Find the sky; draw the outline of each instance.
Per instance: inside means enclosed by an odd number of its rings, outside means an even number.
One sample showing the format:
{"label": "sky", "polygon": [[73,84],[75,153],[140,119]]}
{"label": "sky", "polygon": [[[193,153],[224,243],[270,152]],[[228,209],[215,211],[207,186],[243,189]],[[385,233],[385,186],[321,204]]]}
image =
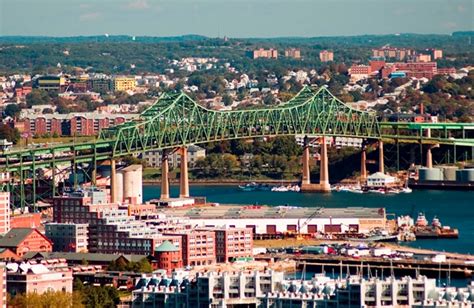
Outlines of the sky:
{"label": "sky", "polygon": [[474,0],[468,0],[94,0],[0,0],[0,35],[48,36],[111,35],[120,34],[142,36],[171,36],[187,34],[198,34],[213,37],[271,37],[294,36],[306,37],[375,34],[413,33],[430,34],[449,34],[454,31],[474,29]]}

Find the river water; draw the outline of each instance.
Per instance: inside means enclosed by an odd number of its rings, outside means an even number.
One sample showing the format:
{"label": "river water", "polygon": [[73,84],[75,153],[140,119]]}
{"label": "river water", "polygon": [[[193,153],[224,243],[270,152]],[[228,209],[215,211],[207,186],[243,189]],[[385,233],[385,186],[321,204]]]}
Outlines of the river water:
{"label": "river water", "polygon": [[[384,195],[376,194],[357,194],[346,192],[335,192],[327,194],[284,192],[257,191],[253,192],[242,192],[236,186],[202,185],[191,185],[190,192],[192,196],[205,196],[208,202],[217,202],[223,204],[240,204],[244,205],[255,204],[275,206],[280,205],[315,207],[336,207],[340,208],[353,206],[366,207],[385,207],[388,213],[392,213],[396,215],[409,215],[416,219],[418,212],[424,212],[429,222],[436,214],[443,225],[448,225],[454,228],[458,228],[460,233],[459,239],[444,239],[436,240],[430,239],[420,240],[404,244],[417,248],[436,249],[434,250],[474,254],[474,192],[464,191],[451,191],[415,190],[410,194]],[[160,197],[160,186],[145,185],[143,189],[144,201]],[[171,186],[171,196],[177,196],[179,191],[178,186]]]}

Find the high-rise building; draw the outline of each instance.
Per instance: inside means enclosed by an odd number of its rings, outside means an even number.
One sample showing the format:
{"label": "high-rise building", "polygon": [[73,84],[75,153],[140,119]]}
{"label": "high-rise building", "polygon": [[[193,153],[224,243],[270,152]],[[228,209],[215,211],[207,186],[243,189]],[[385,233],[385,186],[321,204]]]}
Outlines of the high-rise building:
{"label": "high-rise building", "polygon": [[0,235],[4,235],[10,231],[10,196],[9,192],[0,192]]}
{"label": "high-rise building", "polygon": [[334,60],[334,53],[332,51],[324,50],[319,53],[320,61],[323,62],[329,62]]}
{"label": "high-rise building", "polygon": [[443,56],[443,51],[440,49],[436,49],[432,48],[434,49],[429,49],[429,50],[432,60],[441,59]]}
{"label": "high-rise building", "polygon": [[290,48],[285,50],[285,57],[293,58],[295,59],[299,59],[301,58],[301,54],[300,49],[294,48]]}

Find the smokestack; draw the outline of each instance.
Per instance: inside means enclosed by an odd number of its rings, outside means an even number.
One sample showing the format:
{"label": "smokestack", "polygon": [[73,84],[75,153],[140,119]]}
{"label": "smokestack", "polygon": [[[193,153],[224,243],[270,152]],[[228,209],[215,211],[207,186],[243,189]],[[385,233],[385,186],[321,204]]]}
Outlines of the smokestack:
{"label": "smokestack", "polygon": [[419,109],[420,115],[424,115],[425,114],[424,109],[424,104],[422,103],[420,103],[420,108]]}

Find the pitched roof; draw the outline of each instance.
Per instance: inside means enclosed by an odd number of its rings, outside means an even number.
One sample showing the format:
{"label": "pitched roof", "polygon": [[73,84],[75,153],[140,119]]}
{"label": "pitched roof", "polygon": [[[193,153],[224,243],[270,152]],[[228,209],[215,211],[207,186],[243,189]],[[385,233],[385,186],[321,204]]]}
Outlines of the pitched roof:
{"label": "pitched roof", "polygon": [[155,252],[170,252],[179,251],[179,248],[178,248],[173,244],[169,241],[164,241],[161,245],[155,248]]}
{"label": "pitched roof", "polygon": [[34,231],[34,229],[28,228],[13,228],[1,238],[0,239],[0,247],[16,247],[29,235]]}
{"label": "pitched roof", "polygon": [[27,252],[23,257],[25,260],[38,258],[49,259],[64,259],[69,262],[74,261],[79,262],[85,260],[91,262],[109,262],[114,261],[121,257],[122,257],[129,261],[137,262],[141,260],[146,257],[145,255],[123,254],[116,254],[94,253],[82,253],[60,252]]}

